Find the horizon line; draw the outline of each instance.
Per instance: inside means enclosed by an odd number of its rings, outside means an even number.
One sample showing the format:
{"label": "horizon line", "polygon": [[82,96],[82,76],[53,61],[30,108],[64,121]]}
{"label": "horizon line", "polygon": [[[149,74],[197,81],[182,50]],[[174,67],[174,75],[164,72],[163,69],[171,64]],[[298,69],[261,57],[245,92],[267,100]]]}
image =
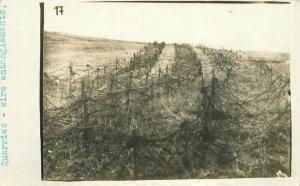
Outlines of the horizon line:
{"label": "horizon line", "polygon": [[218,49],[234,50],[238,51],[259,52],[266,52],[283,53],[290,54],[289,48],[287,51],[268,50],[252,49],[241,49],[233,48],[222,46],[213,46],[210,44],[202,42],[193,43],[189,42],[170,42],[158,40],[150,41],[142,41],[132,40],[120,39],[108,37],[102,37],[87,35],[74,33],[57,31],[45,30],[43,31],[46,33],[50,33],[59,34],[71,37],[80,37],[88,39],[101,40],[107,40],[123,42],[128,42],[140,44],[144,44],[156,42],[165,42],[165,43],[170,45],[175,44],[189,44],[193,46],[202,45],[204,45],[209,48]]}

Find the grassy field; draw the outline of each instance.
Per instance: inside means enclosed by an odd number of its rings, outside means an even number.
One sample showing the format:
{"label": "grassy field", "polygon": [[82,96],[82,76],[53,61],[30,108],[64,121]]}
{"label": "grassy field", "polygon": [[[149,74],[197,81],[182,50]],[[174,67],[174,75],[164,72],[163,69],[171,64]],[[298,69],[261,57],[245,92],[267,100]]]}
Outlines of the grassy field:
{"label": "grassy field", "polygon": [[[188,44],[140,43],[80,37],[54,33],[46,33],[46,71],[44,79],[43,165],[44,179],[49,180],[126,180],[149,179],[173,179],[263,177],[275,177],[279,171],[286,176],[290,175],[290,132],[289,69],[289,54],[266,52],[236,51],[210,48],[203,46],[192,46]],[[68,72],[69,59],[79,67]],[[63,68],[62,75],[56,75],[55,68]],[[119,66],[116,62],[116,56],[120,64],[125,57],[124,65]],[[102,71],[85,65],[100,66]],[[77,77],[78,70],[83,74]],[[107,67],[105,71],[103,65]]]}
{"label": "grassy field", "polygon": [[87,65],[96,66],[109,64],[115,60],[116,58],[128,60],[132,55],[143,47],[146,43],[131,42],[114,40],[79,36],[61,33],[49,32],[45,32],[44,42],[45,50],[44,52],[45,54],[44,71],[47,72],[58,70],[67,67],[72,63],[74,65]]}

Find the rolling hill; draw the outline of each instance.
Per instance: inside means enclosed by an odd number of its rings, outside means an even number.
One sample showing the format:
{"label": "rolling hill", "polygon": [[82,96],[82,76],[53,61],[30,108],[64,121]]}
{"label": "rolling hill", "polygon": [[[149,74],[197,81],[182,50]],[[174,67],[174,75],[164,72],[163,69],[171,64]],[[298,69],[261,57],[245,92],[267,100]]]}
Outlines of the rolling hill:
{"label": "rolling hill", "polygon": [[74,65],[88,65],[95,66],[104,65],[114,61],[117,56],[120,60],[124,58],[126,59],[130,58],[133,54],[142,48],[146,44],[144,43],[123,41],[97,38],[80,36],[78,36],[69,34],[52,32],[45,32],[44,37],[44,55],[45,53],[44,70],[46,72],[53,71],[57,71],[68,66],[72,63]]}

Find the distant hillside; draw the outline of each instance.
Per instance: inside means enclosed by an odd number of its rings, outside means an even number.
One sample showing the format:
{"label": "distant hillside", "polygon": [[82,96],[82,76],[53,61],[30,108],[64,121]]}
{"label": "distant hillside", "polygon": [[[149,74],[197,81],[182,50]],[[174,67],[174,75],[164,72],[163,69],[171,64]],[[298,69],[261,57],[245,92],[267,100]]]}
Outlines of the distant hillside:
{"label": "distant hillside", "polygon": [[263,51],[241,51],[241,52],[250,57],[254,59],[260,59],[272,61],[277,62],[284,62],[289,61],[289,57],[290,58],[288,53],[277,52]]}
{"label": "distant hillside", "polygon": [[44,69],[46,72],[60,69],[64,68],[70,64],[83,65],[89,64],[95,66],[106,64],[111,62],[117,58],[115,57],[129,59],[133,54],[133,53],[141,49],[146,43],[133,42],[116,40],[96,38],[90,37],[80,36],[62,33],[50,32],[45,32],[44,40],[45,52],[45,64]]}
{"label": "distant hillside", "polygon": [[[44,40],[45,52],[44,50],[45,57],[44,72],[54,72],[58,74],[62,74],[65,72],[60,72],[61,69],[66,69],[71,63],[74,65],[85,65],[98,66],[112,63],[116,58],[129,60],[133,55],[136,52],[144,47],[146,43],[129,41],[125,41],[109,39],[91,37],[55,32],[45,32]],[[289,65],[285,63],[289,61],[289,53],[283,53],[263,51],[238,51],[243,55],[243,59],[259,59],[266,60],[268,65],[272,67],[276,71],[282,71],[282,68],[288,75],[289,69]]]}

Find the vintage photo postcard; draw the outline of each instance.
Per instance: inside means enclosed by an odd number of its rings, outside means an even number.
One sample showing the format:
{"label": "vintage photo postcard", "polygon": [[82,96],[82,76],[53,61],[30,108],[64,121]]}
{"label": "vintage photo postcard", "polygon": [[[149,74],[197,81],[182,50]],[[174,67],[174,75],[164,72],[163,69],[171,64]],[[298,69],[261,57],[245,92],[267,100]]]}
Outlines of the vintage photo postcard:
{"label": "vintage photo postcard", "polygon": [[240,178],[275,177],[289,177],[291,173],[291,120],[289,32],[289,3],[281,5],[240,5],[188,3],[121,3],[85,2],[57,6],[42,4],[44,20],[42,78],[42,167],[44,180],[118,180]]}
{"label": "vintage photo postcard", "polygon": [[299,1],[153,1],[34,1],[0,0],[0,186],[110,186],[123,185],[146,186],[217,185],[221,186],[242,185],[299,186],[300,182],[300,105],[300,72],[300,26]]}

